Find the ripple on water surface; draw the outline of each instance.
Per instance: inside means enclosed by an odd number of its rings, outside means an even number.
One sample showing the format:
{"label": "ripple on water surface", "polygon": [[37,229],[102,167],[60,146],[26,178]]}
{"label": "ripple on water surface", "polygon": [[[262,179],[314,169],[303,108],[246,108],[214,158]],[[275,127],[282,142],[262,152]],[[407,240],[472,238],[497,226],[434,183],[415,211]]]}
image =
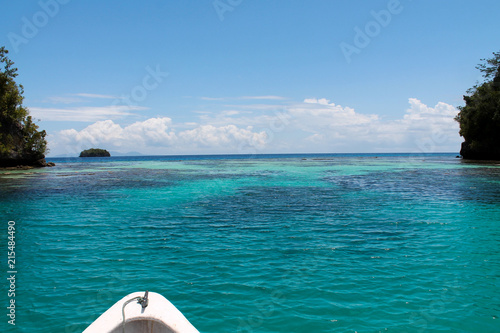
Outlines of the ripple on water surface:
{"label": "ripple on water surface", "polygon": [[500,272],[499,224],[500,218],[499,166],[466,164],[444,155],[430,157],[390,156],[377,158],[359,156],[246,159],[155,160],[141,159],[88,163],[61,163],[49,170],[16,174],[0,175],[0,207],[16,222],[19,270],[18,319],[23,332],[80,332],[113,303],[130,292],[147,289],[161,293],[174,303],[201,332],[404,332],[497,332],[500,310],[497,289]]}

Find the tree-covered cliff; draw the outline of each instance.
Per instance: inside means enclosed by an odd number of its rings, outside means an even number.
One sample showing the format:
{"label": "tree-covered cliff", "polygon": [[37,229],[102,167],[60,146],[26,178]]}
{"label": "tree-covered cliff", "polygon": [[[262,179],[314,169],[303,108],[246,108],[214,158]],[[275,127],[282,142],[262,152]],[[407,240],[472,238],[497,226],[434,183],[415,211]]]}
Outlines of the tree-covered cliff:
{"label": "tree-covered cliff", "polygon": [[7,56],[8,51],[4,47],[0,47],[0,152],[0,167],[9,167],[22,165],[33,166],[46,166],[45,155],[47,148],[47,143],[45,139],[46,131],[38,131],[38,127],[34,122],[27,108],[22,105],[23,101],[23,87],[15,82],[17,74],[17,68],[13,68],[13,63]]}
{"label": "tree-covered cliff", "polygon": [[465,106],[459,107],[460,111],[456,118],[460,125],[460,135],[466,140],[462,145],[460,153],[465,159],[500,160],[500,52],[495,52],[493,58],[489,59],[482,59],[484,62],[476,67],[484,74],[485,82],[479,84],[468,90],[468,95],[464,96]]}

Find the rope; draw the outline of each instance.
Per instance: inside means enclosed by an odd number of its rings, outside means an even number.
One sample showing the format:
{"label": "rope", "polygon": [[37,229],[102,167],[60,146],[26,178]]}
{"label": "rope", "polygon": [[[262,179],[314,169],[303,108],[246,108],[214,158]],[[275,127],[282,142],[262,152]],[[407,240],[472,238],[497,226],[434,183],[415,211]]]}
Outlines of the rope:
{"label": "rope", "polygon": [[144,297],[138,296],[128,300],[123,304],[122,309],[122,332],[125,333],[125,311],[124,313],[125,306],[132,302],[136,300],[139,301],[136,303],[141,304],[141,305],[143,309],[148,306],[148,291],[146,291]]}

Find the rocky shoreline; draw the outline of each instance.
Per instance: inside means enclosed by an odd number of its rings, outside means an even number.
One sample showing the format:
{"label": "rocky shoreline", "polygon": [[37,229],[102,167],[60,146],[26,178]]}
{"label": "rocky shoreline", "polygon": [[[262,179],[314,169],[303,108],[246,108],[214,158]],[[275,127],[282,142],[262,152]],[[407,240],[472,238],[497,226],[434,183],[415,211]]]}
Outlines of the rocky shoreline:
{"label": "rocky shoreline", "polygon": [[464,159],[475,160],[493,160],[497,161],[500,160],[500,147],[494,145],[482,144],[472,144],[466,141],[461,144],[460,154]]}
{"label": "rocky shoreline", "polygon": [[47,167],[51,167],[55,166],[55,162],[47,162],[44,158],[36,160],[21,160],[23,159],[17,160],[12,159],[6,160],[0,160],[0,169],[5,170],[20,170],[18,169],[25,170],[30,169]]}

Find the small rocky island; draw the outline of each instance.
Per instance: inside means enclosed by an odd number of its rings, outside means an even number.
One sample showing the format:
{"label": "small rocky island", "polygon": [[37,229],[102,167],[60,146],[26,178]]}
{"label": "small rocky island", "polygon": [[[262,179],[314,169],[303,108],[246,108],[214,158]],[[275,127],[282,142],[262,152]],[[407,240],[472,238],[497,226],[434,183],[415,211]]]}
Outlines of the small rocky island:
{"label": "small rocky island", "polygon": [[107,150],[103,149],[96,148],[92,148],[82,151],[79,156],[80,157],[109,157],[111,156],[109,152]]}

